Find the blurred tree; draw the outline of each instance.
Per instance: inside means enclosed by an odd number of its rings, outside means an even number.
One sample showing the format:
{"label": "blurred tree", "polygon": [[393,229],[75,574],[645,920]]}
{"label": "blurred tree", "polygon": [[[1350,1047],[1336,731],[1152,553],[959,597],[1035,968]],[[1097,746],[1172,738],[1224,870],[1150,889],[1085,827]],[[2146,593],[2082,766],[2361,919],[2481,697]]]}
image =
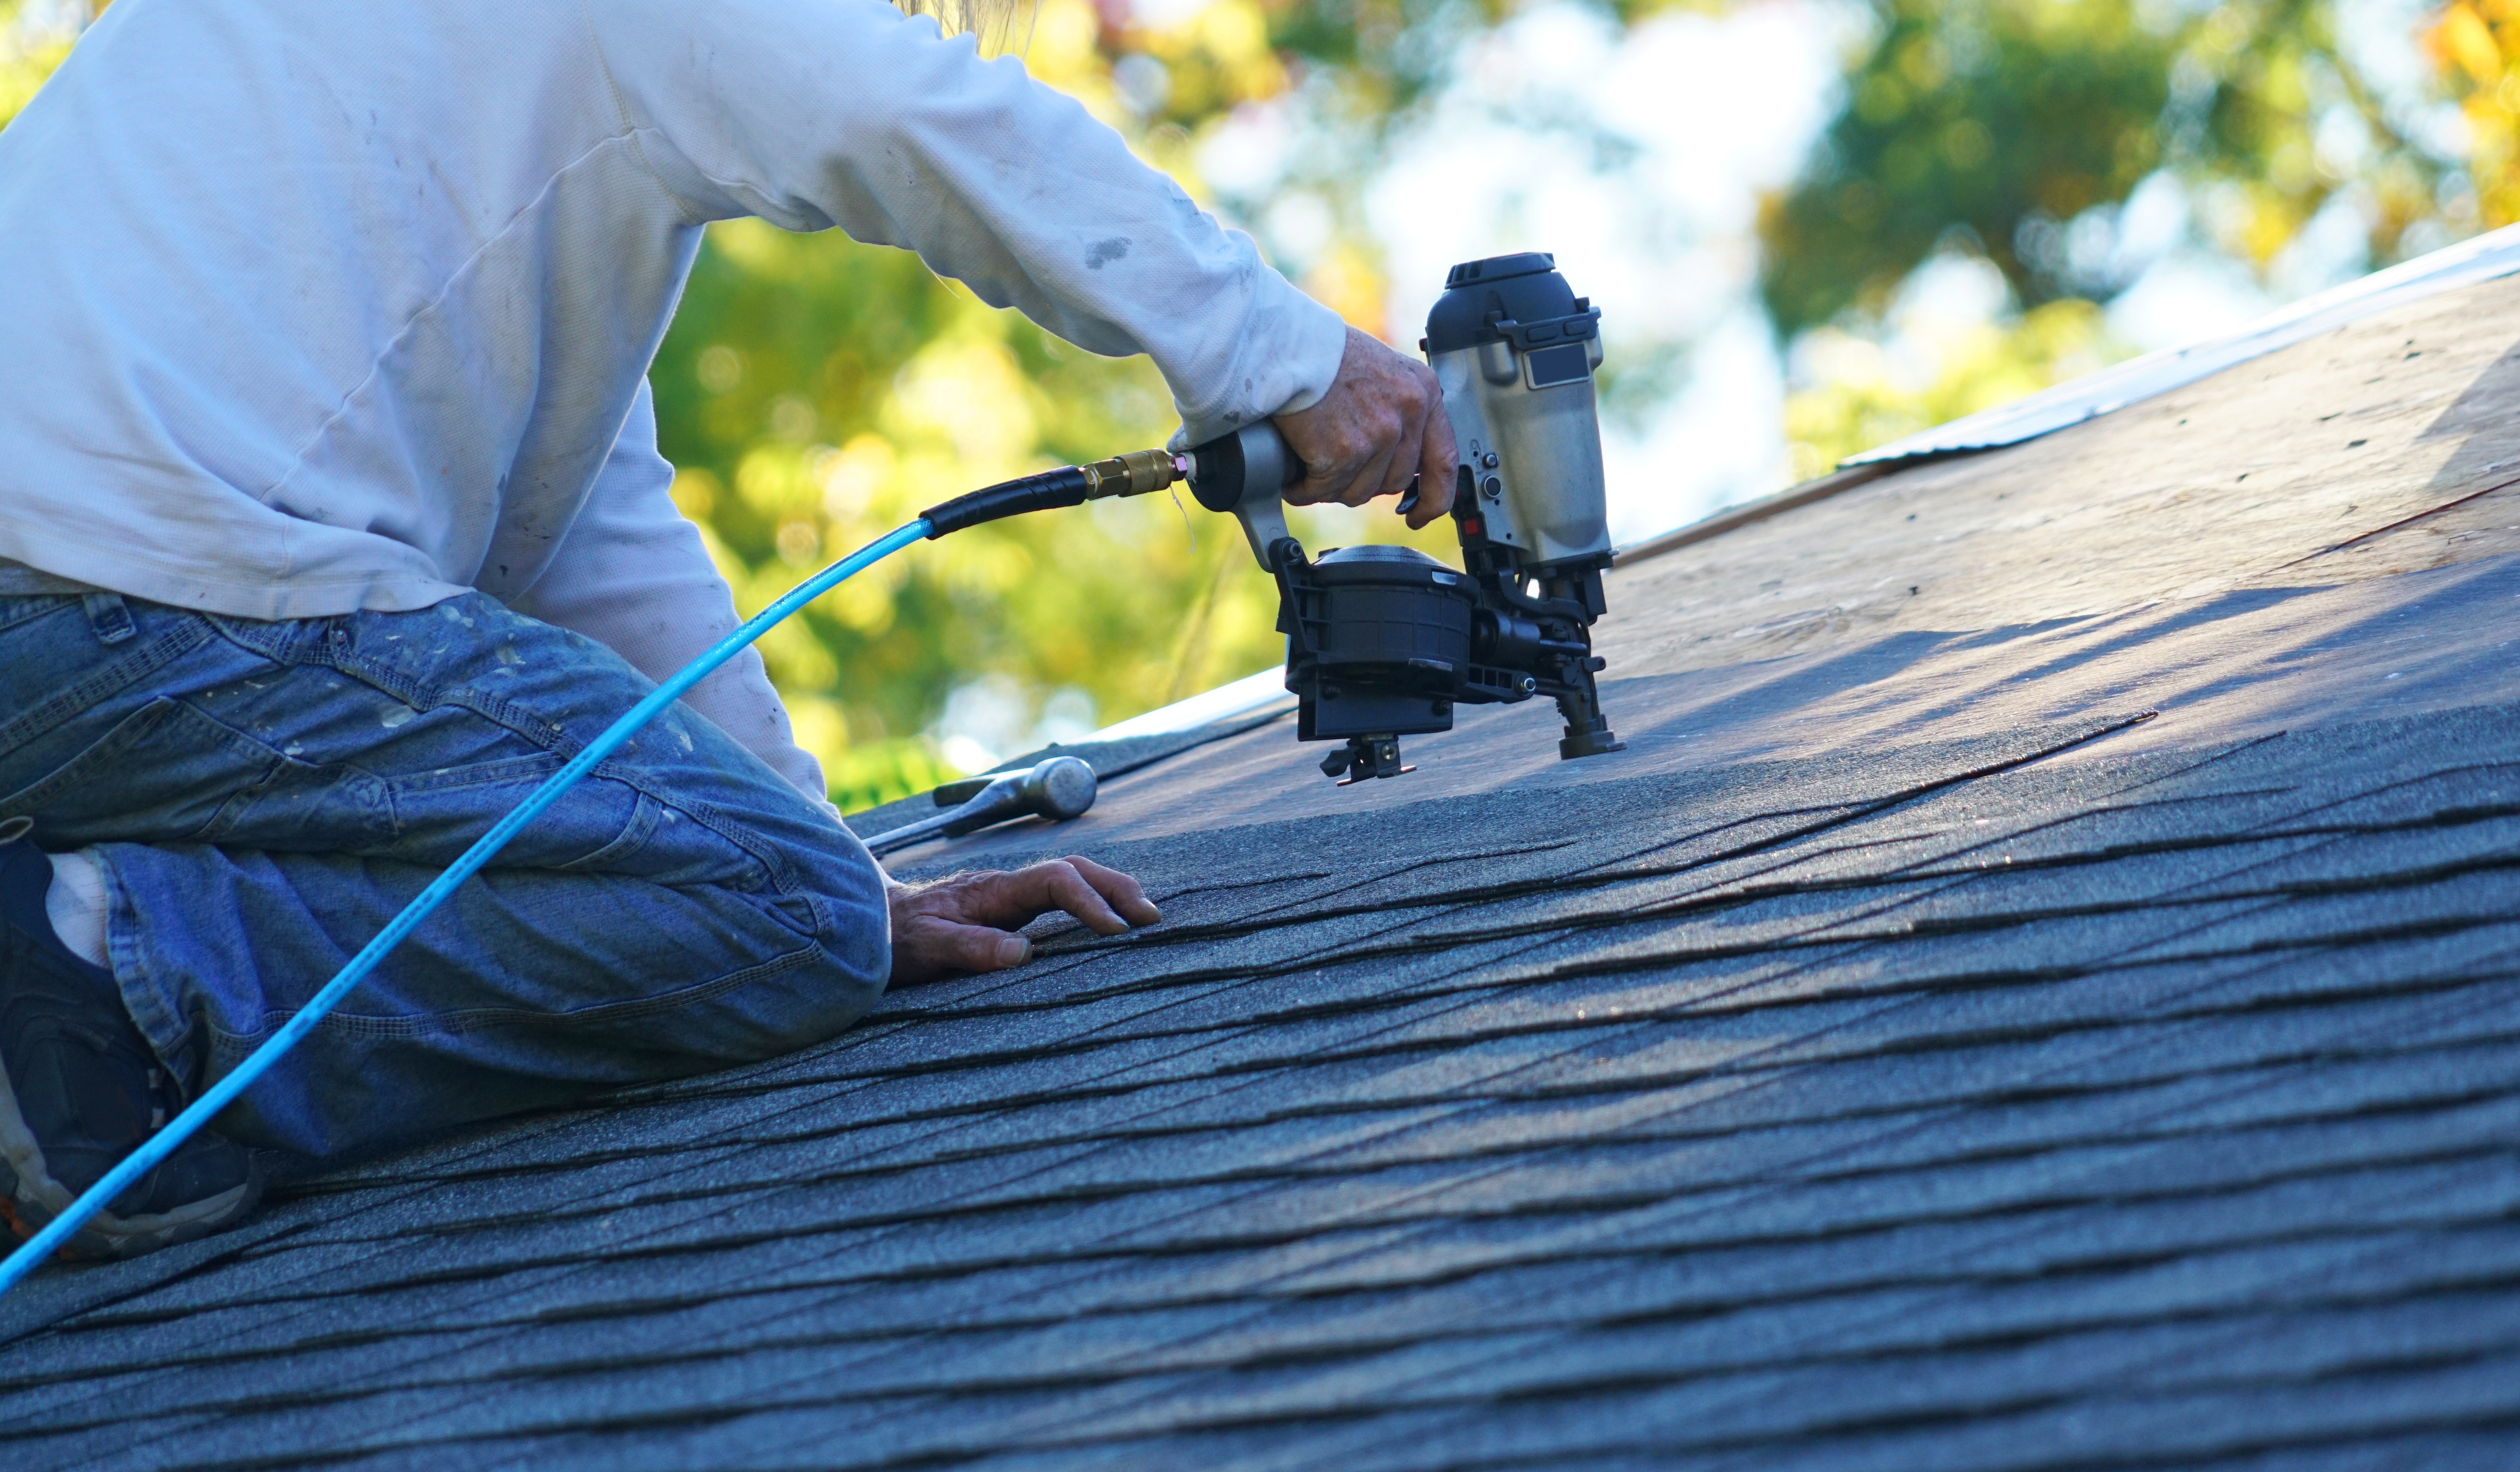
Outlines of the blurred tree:
{"label": "blurred tree", "polygon": [[12,119],[68,53],[91,13],[84,0],[0,0],[0,127]]}
{"label": "blurred tree", "polygon": [[[1290,172],[1271,185],[1271,194],[1309,189],[1332,210],[1336,242],[1300,283],[1311,293],[1368,332],[1382,332],[1383,300],[1378,258],[1362,221],[1358,193],[1393,122],[1435,76],[1443,48],[1429,44],[1458,0],[1210,0],[1152,20],[1128,0],[1096,0],[1096,56],[1107,69],[1117,110],[1105,118],[1129,133],[1148,159],[1196,187],[1199,149],[1238,114],[1300,88],[1309,147],[1297,152]],[[1267,201],[1241,198],[1234,201],[1250,211]]]}
{"label": "blurred tree", "polygon": [[[2316,215],[2334,207],[2362,235],[2364,262],[2376,266],[2476,229],[2474,206],[2452,161],[2408,136],[2421,99],[2387,98],[2339,44],[2337,0],[1868,0],[1874,24],[1846,67],[1847,100],[1799,181],[1763,209],[1762,293],[1780,335],[1799,335],[1805,382],[1788,400],[1789,446],[1797,473],[1817,474],[1844,455],[2022,394],[2126,355],[2098,309],[2152,262],[2120,246],[2121,205],[2155,182],[2187,203],[2201,243],[2269,278]],[[1944,258],[1983,260],[2002,276],[2010,311],[1890,368],[1877,347],[1898,334],[1896,300],[1919,267]],[[2478,6],[2513,8],[2513,0],[2458,0],[2432,30],[2436,51],[2469,92],[2468,115],[2508,137],[2520,88],[2501,81],[2514,32]],[[2477,193],[2511,168],[2509,149],[2479,148]]]}
{"label": "blurred tree", "polygon": [[2483,224],[2495,227],[2520,220],[2520,5],[2511,0],[2454,0],[2440,11],[2424,37],[2446,90],[2457,99],[2473,139],[2467,163]]}
{"label": "blurred tree", "polygon": [[2125,285],[2101,252],[2073,250],[2075,222],[2123,202],[2146,176],[2164,170],[2218,205],[2210,225],[2224,250],[2263,270],[2338,191],[2355,186],[2365,200],[2371,256],[2392,259],[2409,223],[2435,212],[2441,162],[2409,143],[2336,40],[2333,0],[2233,0],[2188,8],[2121,0],[1872,0],[1874,37],[1848,66],[1848,100],[1799,184],[1771,203],[1764,220],[1764,294],[1778,329],[1786,335],[1853,312],[1877,315],[1913,267],[1956,240],[1995,263],[2024,305],[2067,297],[2104,297]]}

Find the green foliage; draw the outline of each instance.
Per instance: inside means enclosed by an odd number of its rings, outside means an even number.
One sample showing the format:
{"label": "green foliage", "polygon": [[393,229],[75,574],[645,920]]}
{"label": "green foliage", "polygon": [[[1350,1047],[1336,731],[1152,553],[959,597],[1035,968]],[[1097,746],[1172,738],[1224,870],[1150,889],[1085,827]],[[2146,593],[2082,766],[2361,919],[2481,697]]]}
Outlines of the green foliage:
{"label": "green foliage", "polygon": [[[1878,313],[1907,273],[1956,235],[1995,262],[2026,304],[2112,290],[2123,283],[2077,278],[2063,260],[2058,227],[2090,207],[2121,202],[2144,176],[2163,167],[2213,193],[2220,206],[2211,224],[2227,248],[2263,267],[2336,191],[2359,178],[2379,203],[2370,246],[2385,259],[2409,222],[2430,209],[2436,167],[2399,136],[2335,41],[2332,0],[2238,0],[2182,11],[2134,0],[1873,0],[1876,38],[1847,71],[1848,105],[1829,128],[1814,167],[1766,212],[1764,296],[1780,331],[1790,334],[1850,312]],[[2319,125],[2340,110],[2371,140],[2362,158],[2323,156],[2317,147]]]}
{"label": "green foliage", "polygon": [[2028,288],[2034,275],[2011,252],[2015,227],[2035,212],[2065,219],[2093,203],[2123,198],[2159,158],[2152,125],[2169,99],[2162,42],[2133,25],[2126,7],[2101,0],[2071,5],[1997,3],[1981,24],[1957,23],[1950,8],[1920,0],[1889,0],[1882,42],[1850,77],[1851,104],[1827,131],[1823,167],[1782,201],[1768,223],[1771,253],[1764,286],[1778,328],[1791,333],[1860,305],[1876,308],[1956,224],[1972,229],[1991,257]]}
{"label": "green foliage", "polygon": [[2520,220],[2520,4],[2512,0],[2453,0],[2439,12],[2424,38],[2445,90],[2457,98],[2475,142],[2467,165],[2483,226],[2495,227]]}
{"label": "green foliage", "polygon": [[73,31],[37,25],[26,0],[0,0],[0,126],[5,126],[30,101],[42,83],[68,55],[76,36]]}

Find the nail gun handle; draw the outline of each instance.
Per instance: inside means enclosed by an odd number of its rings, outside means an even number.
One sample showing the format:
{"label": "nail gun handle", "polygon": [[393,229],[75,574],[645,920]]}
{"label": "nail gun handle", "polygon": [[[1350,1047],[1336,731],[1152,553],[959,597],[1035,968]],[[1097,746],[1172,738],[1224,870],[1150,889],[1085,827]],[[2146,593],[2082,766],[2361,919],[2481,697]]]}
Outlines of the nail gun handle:
{"label": "nail gun handle", "polygon": [[1292,540],[1284,521],[1282,489],[1302,479],[1307,469],[1273,424],[1265,421],[1192,448],[1190,482],[1193,497],[1207,510],[1235,515],[1246,533],[1256,559],[1265,571],[1277,572],[1277,545]]}

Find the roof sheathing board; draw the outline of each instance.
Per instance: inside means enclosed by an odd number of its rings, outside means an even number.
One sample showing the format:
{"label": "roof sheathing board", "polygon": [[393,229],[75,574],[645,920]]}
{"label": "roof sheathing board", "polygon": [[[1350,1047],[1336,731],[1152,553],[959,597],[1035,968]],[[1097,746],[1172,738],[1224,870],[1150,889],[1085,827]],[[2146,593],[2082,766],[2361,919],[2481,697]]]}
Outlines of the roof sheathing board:
{"label": "roof sheathing board", "polygon": [[2520,287],[2503,280],[2442,294],[2302,342],[2133,408],[2007,449],[1909,467],[1721,538],[1615,568],[1600,642],[1615,675],[1653,674],[1843,646],[1908,630],[1987,630],[2111,613],[2169,600],[2196,600],[2241,588],[2318,586],[2520,551]]}

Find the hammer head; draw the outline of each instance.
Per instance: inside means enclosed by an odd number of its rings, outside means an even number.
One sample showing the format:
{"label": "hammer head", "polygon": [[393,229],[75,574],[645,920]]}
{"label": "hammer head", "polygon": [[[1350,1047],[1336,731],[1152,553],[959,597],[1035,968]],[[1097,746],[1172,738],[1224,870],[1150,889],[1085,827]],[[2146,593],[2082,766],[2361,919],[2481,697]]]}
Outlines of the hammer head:
{"label": "hammer head", "polygon": [[947,817],[940,830],[947,835],[958,835],[1020,817],[1035,816],[1059,822],[1080,816],[1093,805],[1099,782],[1091,765],[1076,757],[1058,756],[1045,759],[1027,771],[998,776]]}
{"label": "hammer head", "polygon": [[1017,793],[1023,805],[1019,811],[1058,821],[1071,820],[1090,810],[1098,793],[1098,778],[1090,765],[1077,757],[1059,756],[1048,758],[1019,776]]}
{"label": "hammer head", "polygon": [[1091,766],[1079,758],[1060,756],[1047,759],[1025,772],[1008,774],[991,779],[972,779],[937,789],[938,804],[950,810],[917,822],[864,839],[869,851],[879,856],[930,838],[962,835],[1012,819],[1034,815],[1054,822],[1074,819],[1092,808],[1099,781]]}

